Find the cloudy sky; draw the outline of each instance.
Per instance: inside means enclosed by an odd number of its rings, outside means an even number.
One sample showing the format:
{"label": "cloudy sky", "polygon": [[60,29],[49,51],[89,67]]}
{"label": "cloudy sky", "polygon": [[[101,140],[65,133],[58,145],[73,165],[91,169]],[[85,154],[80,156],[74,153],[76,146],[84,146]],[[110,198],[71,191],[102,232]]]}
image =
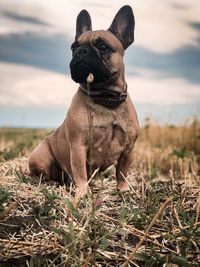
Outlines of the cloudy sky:
{"label": "cloudy sky", "polygon": [[0,0],[0,126],[57,127],[64,118],[72,97],[77,89],[77,84],[70,80],[69,65],[71,58],[70,46],[74,38],[76,17],[81,9],[87,9],[91,15],[92,19],[93,29],[107,29],[110,25],[115,14],[121,6],[128,4],[132,6],[136,19],[135,42],[125,53],[126,77],[129,92],[136,106],[141,124],[147,116],[152,116],[156,121],[174,123],[182,122],[193,115],[200,115],[200,0],[165,0],[160,1],[152,0],[135,0],[130,1],[118,0],[111,1],[81,0],[8,0]]}

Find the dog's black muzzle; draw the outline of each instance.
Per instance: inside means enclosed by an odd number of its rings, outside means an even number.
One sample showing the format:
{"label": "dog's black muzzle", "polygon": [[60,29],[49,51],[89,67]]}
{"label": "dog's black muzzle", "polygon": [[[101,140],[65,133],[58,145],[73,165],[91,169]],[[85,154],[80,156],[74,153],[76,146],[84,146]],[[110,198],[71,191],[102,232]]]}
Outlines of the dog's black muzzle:
{"label": "dog's black muzzle", "polygon": [[85,83],[90,72],[91,73],[92,73],[94,77],[94,82],[101,82],[105,81],[109,79],[111,75],[110,73],[104,64],[102,60],[97,54],[95,50],[89,45],[83,45],[78,48],[75,51],[72,59],[70,65],[71,76],[74,81],[78,83]]}

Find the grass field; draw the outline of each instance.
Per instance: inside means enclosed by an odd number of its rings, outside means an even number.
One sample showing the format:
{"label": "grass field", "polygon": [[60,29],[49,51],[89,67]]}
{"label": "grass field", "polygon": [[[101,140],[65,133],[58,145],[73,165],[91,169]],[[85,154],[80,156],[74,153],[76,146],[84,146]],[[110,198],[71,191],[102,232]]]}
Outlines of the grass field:
{"label": "grass field", "polygon": [[30,177],[26,166],[29,153],[37,143],[49,133],[52,129],[22,129],[0,128],[0,266],[101,266],[175,266],[200,266],[200,123],[198,119],[194,119],[176,127],[172,125],[159,126],[147,119],[145,127],[141,129],[140,135],[135,148],[135,159],[128,178],[131,188],[130,192],[119,194],[116,189],[116,182],[114,178],[114,167],[109,168],[97,179],[91,181],[90,187],[92,192],[88,193],[88,197],[81,200],[77,207],[73,205],[74,191],[72,187],[61,186],[55,183],[51,184],[42,183],[40,177]]}

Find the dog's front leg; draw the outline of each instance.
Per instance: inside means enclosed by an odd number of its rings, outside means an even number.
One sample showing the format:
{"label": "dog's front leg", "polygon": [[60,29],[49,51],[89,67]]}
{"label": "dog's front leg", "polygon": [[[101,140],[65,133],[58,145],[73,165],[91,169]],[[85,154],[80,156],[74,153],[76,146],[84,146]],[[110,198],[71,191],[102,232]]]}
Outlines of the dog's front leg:
{"label": "dog's front leg", "polygon": [[126,153],[122,154],[119,160],[118,159],[118,164],[116,168],[116,172],[117,186],[118,190],[122,192],[125,191],[129,190],[129,185],[126,180],[127,175],[130,167],[133,162],[133,149],[134,148],[130,149],[128,153]]}
{"label": "dog's front leg", "polygon": [[74,142],[70,144],[70,160],[73,177],[74,182],[76,187],[76,195],[80,197],[84,196],[87,192],[87,177],[86,162],[87,150],[85,146],[82,143]]}

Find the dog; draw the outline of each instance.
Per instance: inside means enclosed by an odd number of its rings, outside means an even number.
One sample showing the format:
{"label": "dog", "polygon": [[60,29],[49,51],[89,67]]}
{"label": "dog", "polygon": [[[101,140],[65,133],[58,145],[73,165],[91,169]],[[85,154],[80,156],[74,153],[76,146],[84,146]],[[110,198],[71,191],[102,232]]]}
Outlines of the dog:
{"label": "dog", "polygon": [[118,190],[123,191],[129,190],[129,186],[126,179],[128,171],[133,161],[133,155],[134,145],[138,135],[139,129],[139,125],[136,112],[127,90],[127,86],[124,74],[124,65],[123,61],[124,51],[134,42],[134,35],[135,21],[132,8],[126,5],[121,8],[114,18],[111,25],[108,30],[102,30],[92,31],[91,19],[89,14],[86,10],[82,10],[77,17],[75,40],[71,47],[72,51],[72,59],[70,65],[71,76],[74,81],[79,84],[78,90],[73,98],[66,117],[62,125],[36,147],[30,155],[29,160],[29,170],[34,175],[38,175],[42,174],[46,180],[52,179],[64,182],[71,177],[76,187],[76,192],[81,196],[85,195],[87,191],[88,179],[92,172],[98,168],[101,171],[114,164],[116,168],[116,177]]}

